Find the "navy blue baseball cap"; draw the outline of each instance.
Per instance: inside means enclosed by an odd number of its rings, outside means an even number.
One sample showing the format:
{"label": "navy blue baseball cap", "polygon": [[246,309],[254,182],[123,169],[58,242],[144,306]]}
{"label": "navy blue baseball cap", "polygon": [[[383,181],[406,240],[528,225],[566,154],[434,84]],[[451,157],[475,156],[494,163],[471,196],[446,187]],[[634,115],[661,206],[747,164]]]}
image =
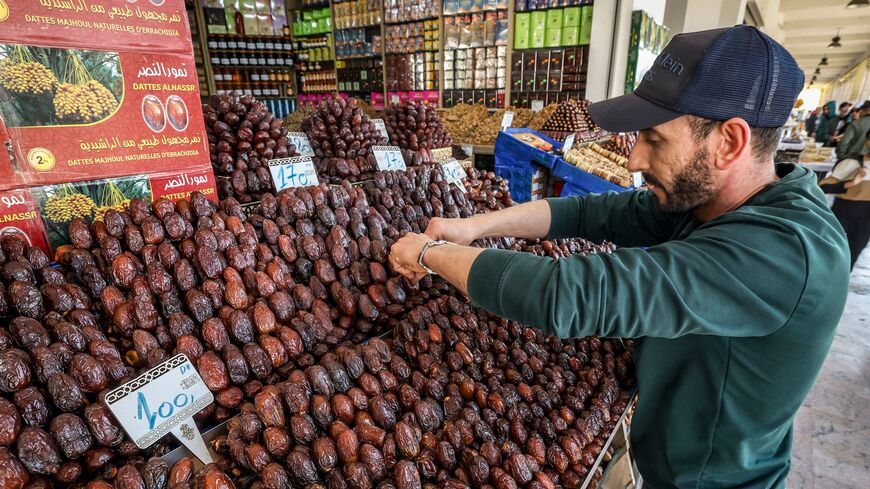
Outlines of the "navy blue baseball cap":
{"label": "navy blue baseball cap", "polygon": [[646,129],[672,120],[682,115],[693,115],[712,120],[723,121],[733,117],[740,117],[753,127],[780,127],[785,124],[804,82],[803,72],[789,52],[777,42],[754,27],[740,25],[732,27],[677,35],[669,42],[633,93],[591,104],[588,108],[590,116],[600,127],[612,132],[628,132]]}

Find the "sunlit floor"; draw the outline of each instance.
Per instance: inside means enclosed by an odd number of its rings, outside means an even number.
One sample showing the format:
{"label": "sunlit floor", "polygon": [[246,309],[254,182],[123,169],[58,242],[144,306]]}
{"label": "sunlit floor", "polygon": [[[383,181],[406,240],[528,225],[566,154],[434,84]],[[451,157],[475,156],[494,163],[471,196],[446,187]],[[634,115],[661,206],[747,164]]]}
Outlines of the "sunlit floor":
{"label": "sunlit floor", "polygon": [[864,252],[852,274],[848,301],[831,350],[815,386],[795,419],[795,433],[791,472],[787,485],[788,489],[870,489],[870,246]]}

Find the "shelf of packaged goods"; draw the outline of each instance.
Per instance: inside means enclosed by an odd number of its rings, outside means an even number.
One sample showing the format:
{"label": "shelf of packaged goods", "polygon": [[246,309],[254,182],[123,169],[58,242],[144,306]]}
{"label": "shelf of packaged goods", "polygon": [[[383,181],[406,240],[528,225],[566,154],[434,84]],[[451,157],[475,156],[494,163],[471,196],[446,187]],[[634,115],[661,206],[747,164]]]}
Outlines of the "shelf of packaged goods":
{"label": "shelf of packaged goods", "polygon": [[386,55],[389,56],[397,56],[410,54],[414,54],[432,52],[438,52],[441,50],[439,49],[422,49],[420,50],[416,50],[404,52],[387,52]]}
{"label": "shelf of packaged goods", "polygon": [[336,59],[340,61],[353,60],[380,58],[382,57],[382,54],[366,54],[364,55],[338,56]]}
{"label": "shelf of packaged goods", "polygon": [[396,21],[385,21],[384,24],[389,26],[390,25],[399,25],[413,23],[418,22],[422,22],[435,20],[439,20],[441,18],[438,16],[428,16],[430,17],[425,17],[417,19],[411,19]]}
{"label": "shelf of packaged goods", "polygon": [[485,14],[490,12],[507,11],[509,7],[503,7],[499,8],[491,8],[469,12],[444,13],[442,17],[447,17],[462,16],[478,14]]}
{"label": "shelf of packaged goods", "polygon": [[369,24],[357,26],[340,26],[342,27],[337,26],[336,25],[335,30],[345,30],[360,29],[379,28],[381,25],[381,23],[372,23],[374,24]]}
{"label": "shelf of packaged goods", "polygon": [[313,33],[304,34],[300,34],[294,35],[294,38],[306,38],[318,36],[324,36],[329,35],[333,33],[332,31],[327,31],[323,32]]}

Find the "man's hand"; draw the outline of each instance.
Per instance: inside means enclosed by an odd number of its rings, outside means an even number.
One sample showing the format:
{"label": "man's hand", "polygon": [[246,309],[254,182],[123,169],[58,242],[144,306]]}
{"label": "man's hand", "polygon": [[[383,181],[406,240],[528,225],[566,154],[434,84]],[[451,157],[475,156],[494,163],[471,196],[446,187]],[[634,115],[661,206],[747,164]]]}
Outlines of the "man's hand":
{"label": "man's hand", "polygon": [[424,234],[408,233],[393,244],[390,252],[389,259],[395,271],[403,276],[413,283],[417,282],[428,274],[418,263],[418,258],[423,247],[427,242],[433,239]]}
{"label": "man's hand", "polygon": [[478,238],[474,227],[470,219],[448,219],[435,217],[431,219],[425,232],[425,234],[432,237],[432,239],[443,240],[462,245],[468,245],[473,241]]}
{"label": "man's hand", "polygon": [[860,168],[854,177],[851,182],[853,186],[858,185],[863,182],[867,175],[867,169],[865,168]]}

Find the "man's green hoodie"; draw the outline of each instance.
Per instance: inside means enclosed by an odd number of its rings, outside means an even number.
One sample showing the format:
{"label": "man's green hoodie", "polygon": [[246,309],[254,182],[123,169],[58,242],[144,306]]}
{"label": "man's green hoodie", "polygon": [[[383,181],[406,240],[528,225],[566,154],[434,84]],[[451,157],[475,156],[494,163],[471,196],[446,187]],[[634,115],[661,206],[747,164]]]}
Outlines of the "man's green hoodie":
{"label": "man's green hoodie", "polygon": [[830,346],[846,300],[849,272],[849,252],[843,230],[830,210],[812,172],[789,164],[776,168],[781,179],[761,191],[738,209],[703,223],[686,214],[665,214],[659,210],[654,193],[646,191],[549,200],[552,213],[550,239],[579,236],[595,241],[610,240],[620,247],[614,253],[572,257],[556,260],[501,250],[486,250],[475,260],[467,283],[472,301],[496,314],[528,324],[560,337],[598,336],[642,338],[636,358],[639,399],[631,433],[639,470],[651,488],[783,488],[789,468],[793,418],[814,382]]}

